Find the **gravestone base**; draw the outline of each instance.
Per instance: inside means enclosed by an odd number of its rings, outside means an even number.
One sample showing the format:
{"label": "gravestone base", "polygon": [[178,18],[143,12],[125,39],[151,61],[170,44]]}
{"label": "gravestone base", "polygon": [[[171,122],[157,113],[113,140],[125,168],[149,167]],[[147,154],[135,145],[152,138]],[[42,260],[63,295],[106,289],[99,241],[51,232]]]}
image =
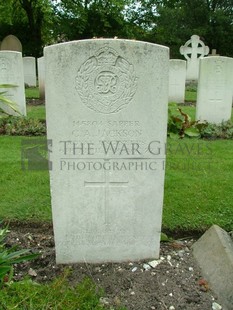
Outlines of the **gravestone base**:
{"label": "gravestone base", "polygon": [[194,256],[203,272],[203,275],[210,284],[212,289],[214,290],[218,297],[225,310],[231,310],[233,303],[233,242],[228,233],[216,225],[213,225],[193,246],[193,252]]}

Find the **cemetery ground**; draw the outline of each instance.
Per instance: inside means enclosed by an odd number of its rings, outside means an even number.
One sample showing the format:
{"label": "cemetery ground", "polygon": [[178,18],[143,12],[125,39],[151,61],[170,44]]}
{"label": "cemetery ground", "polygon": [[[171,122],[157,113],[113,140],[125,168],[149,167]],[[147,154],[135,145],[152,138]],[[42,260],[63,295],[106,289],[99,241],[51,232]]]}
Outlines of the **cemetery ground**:
{"label": "cemetery ground", "polygon": [[[0,292],[0,301],[1,309],[132,309],[183,309],[193,310],[200,309],[211,309],[212,299],[216,297],[201,274],[192,256],[191,245],[201,234],[213,224],[217,224],[227,231],[233,230],[233,209],[232,172],[233,166],[232,145],[233,141],[228,139],[191,139],[173,140],[168,137],[163,220],[162,230],[168,237],[164,236],[161,245],[161,259],[156,267],[149,266],[148,261],[132,263],[91,265],[87,264],[78,264],[69,266],[55,265],[55,257],[50,200],[48,171],[30,171],[21,169],[21,144],[22,136],[14,136],[2,135],[0,139],[1,146],[0,151],[1,167],[0,186],[1,198],[0,219],[9,224],[9,233],[7,239],[7,247],[18,245],[19,248],[30,248],[34,252],[41,252],[40,256],[35,260],[15,265],[15,282],[11,285],[6,285]],[[27,107],[28,117],[35,119],[45,119],[45,108],[38,100],[38,89],[27,89],[27,97],[30,103]],[[187,91],[186,96],[187,104],[181,108],[193,118],[195,114],[195,107],[196,91]],[[22,283],[16,281],[25,279]],[[34,140],[42,137],[33,137]]]}

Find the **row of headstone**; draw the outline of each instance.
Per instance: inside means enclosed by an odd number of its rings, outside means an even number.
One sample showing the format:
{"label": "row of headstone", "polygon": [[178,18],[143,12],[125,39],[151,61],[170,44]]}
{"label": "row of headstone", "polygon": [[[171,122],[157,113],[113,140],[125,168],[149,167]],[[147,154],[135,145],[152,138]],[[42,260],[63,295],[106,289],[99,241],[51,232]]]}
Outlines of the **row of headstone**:
{"label": "row of headstone", "polygon": [[[211,123],[220,124],[220,123],[231,119],[233,92],[233,58],[212,55],[208,57],[200,58],[199,63],[199,74],[197,92],[196,115],[196,120],[203,121],[207,121]],[[182,60],[170,60],[169,73],[169,102],[183,103],[185,95],[185,86],[186,62]]]}
{"label": "row of headstone", "polygon": [[[7,88],[9,89],[1,88],[0,90],[5,92],[5,96],[10,98],[11,97],[13,101],[19,102],[18,107],[21,114],[25,116],[26,112],[24,105],[25,99],[23,101],[21,97],[23,93],[25,96],[25,90],[21,90],[21,86],[25,84],[29,86],[37,86],[36,71],[36,65],[34,57],[23,57],[21,52],[14,53],[16,52],[5,50],[7,51],[1,51],[1,61],[0,80],[0,84],[10,84],[15,85],[18,87]],[[44,62],[44,58],[42,57],[38,59],[38,77],[39,87],[40,99],[44,99],[45,93],[44,81],[45,77]],[[2,103],[1,107],[4,107],[7,112],[13,115],[17,115],[11,108],[6,108]],[[23,77],[19,78],[21,75],[21,66],[23,66]],[[14,63],[15,67],[11,65]]]}
{"label": "row of headstone", "polygon": [[[36,61],[34,57],[23,57],[24,80],[24,82],[29,86],[36,86]],[[0,50],[5,51],[15,51],[23,53],[22,52],[22,45],[20,41],[16,36],[12,35],[9,35],[5,37],[1,43],[0,48]]]}

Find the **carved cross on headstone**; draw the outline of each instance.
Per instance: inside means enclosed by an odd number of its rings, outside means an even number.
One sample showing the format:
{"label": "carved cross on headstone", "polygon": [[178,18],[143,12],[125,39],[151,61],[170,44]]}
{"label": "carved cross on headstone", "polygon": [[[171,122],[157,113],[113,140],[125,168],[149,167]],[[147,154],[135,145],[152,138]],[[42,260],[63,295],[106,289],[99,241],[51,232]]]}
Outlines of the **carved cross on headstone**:
{"label": "carved cross on headstone", "polygon": [[205,45],[203,41],[201,41],[199,36],[197,35],[192,35],[190,40],[187,41],[184,45],[180,47],[180,52],[187,60],[187,79],[192,80],[197,80],[198,76],[199,68],[199,58],[209,54],[209,47]]}
{"label": "carved cross on headstone", "polygon": [[105,176],[104,181],[98,181],[94,182],[85,181],[84,184],[85,187],[94,187],[103,188],[104,190],[104,212],[105,216],[104,223],[106,225],[112,224],[110,222],[110,212],[109,207],[110,209],[110,203],[109,199],[110,195],[110,188],[120,187],[125,188],[127,187],[129,182],[123,182],[109,181],[108,175],[106,175],[106,170],[105,172]]}

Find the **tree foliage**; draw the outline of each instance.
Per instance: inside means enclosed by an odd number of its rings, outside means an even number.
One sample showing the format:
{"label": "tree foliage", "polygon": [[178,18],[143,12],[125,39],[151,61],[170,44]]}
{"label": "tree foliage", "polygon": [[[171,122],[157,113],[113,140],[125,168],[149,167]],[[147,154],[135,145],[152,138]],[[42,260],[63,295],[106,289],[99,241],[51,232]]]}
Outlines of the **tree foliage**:
{"label": "tree foliage", "polygon": [[49,34],[51,30],[51,21],[53,18],[52,3],[48,0],[10,0],[6,1],[1,1],[0,8],[2,8],[0,15],[0,34],[2,39],[5,35],[12,34],[16,35],[21,41],[23,45],[24,51],[28,55],[32,55],[38,57],[42,54],[43,45],[47,44],[49,40]]}
{"label": "tree foliage", "polygon": [[96,37],[114,37],[143,40],[166,45],[171,47],[171,57],[180,57],[179,47],[187,41],[193,33],[199,35],[211,49],[216,48],[218,53],[227,56],[233,56],[233,0],[118,0],[7,0],[0,0],[0,41],[6,34],[15,34],[21,41],[26,55],[40,56],[44,45],[59,42]]}

